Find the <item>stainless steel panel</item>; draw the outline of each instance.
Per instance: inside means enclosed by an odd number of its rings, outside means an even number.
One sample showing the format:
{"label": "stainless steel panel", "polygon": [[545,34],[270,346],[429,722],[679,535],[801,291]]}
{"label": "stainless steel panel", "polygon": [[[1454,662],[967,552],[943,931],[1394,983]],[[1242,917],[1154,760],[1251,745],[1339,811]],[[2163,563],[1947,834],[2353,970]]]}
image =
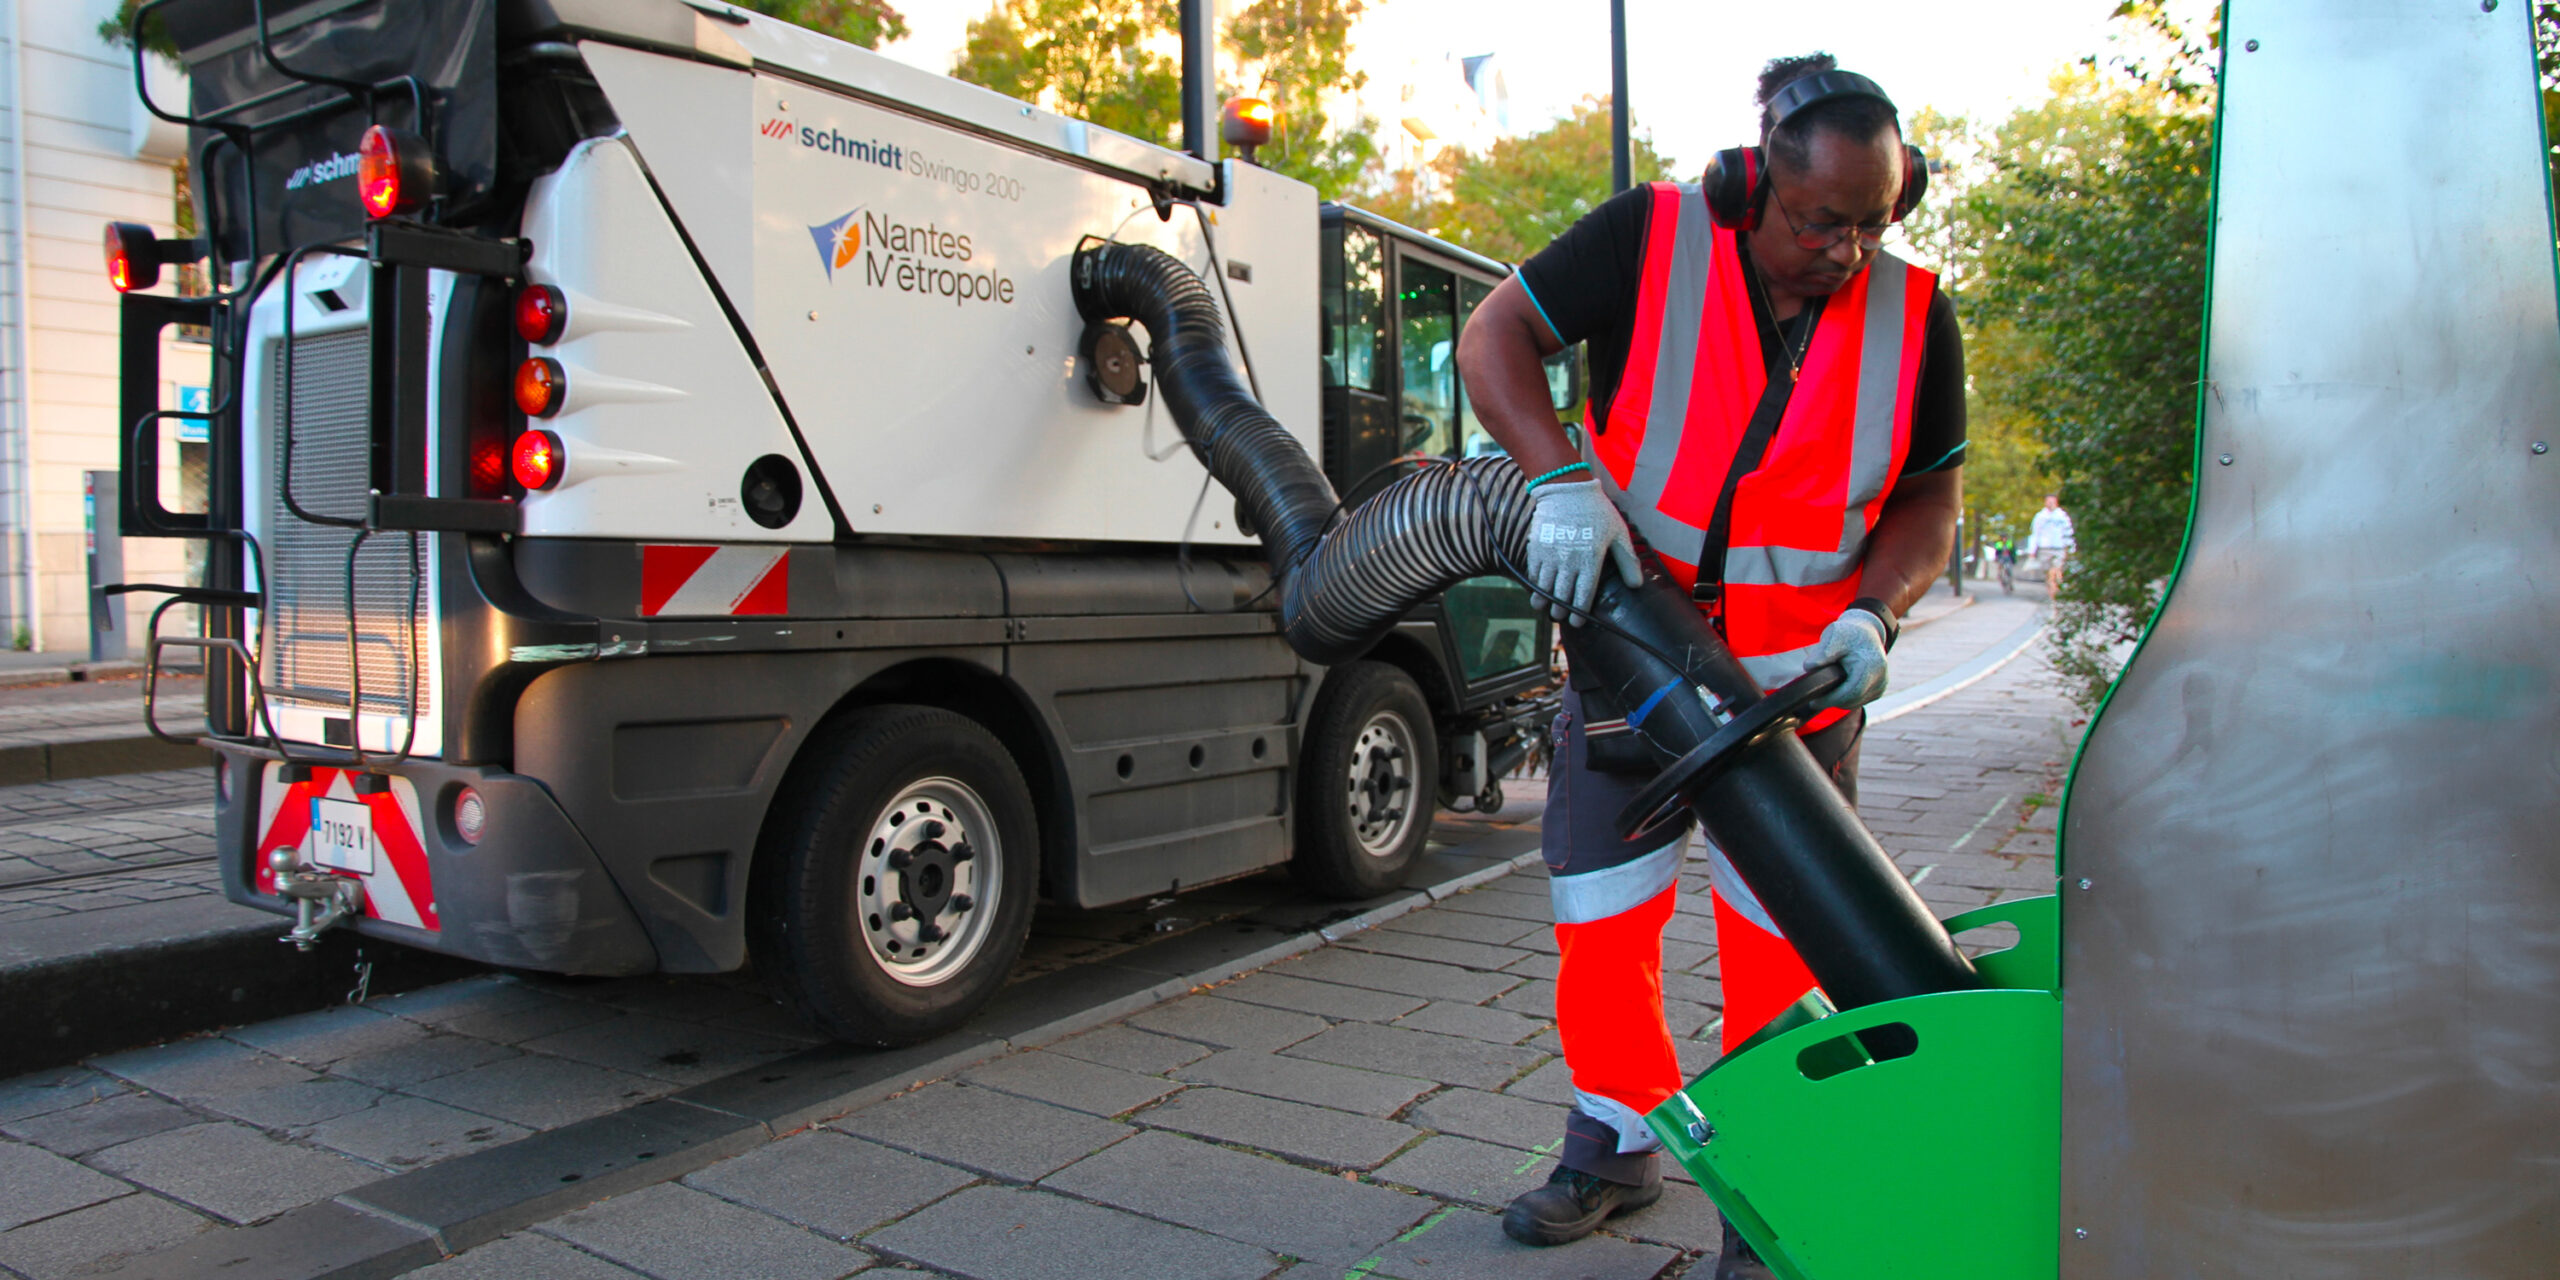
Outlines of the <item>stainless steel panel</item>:
{"label": "stainless steel panel", "polygon": [[2319,4],[2235,0],[2229,8],[2199,505],[2182,572],[2164,613],[2092,733],[2064,809],[2066,1044],[2062,1272],[2073,1280],[2175,1280],[2186,1277],[2544,1280],[2560,1269],[2560,686],[2560,456],[2535,451],[2560,439],[2560,329],[2529,16],[2524,0],[2380,0]]}
{"label": "stainless steel panel", "polygon": [[[264,679],[276,701],[346,713],[350,694],[347,555],[355,530],[300,520],[285,507],[281,483],[271,491],[264,559],[270,582]],[[361,328],[295,339],[292,390],[295,441],[290,476],[293,499],[304,511],[328,517],[362,518],[369,490],[369,331]],[[430,684],[415,660],[434,626],[422,572],[433,545],[421,537],[413,573],[408,535],[394,533],[373,535],[357,553],[353,604],[358,623],[365,709],[369,714],[398,713],[407,705],[414,671],[419,716],[429,711]],[[266,404],[285,404],[285,361],[271,362],[272,393]],[[282,418],[265,424],[283,476]],[[409,610],[416,609],[414,638]]]}

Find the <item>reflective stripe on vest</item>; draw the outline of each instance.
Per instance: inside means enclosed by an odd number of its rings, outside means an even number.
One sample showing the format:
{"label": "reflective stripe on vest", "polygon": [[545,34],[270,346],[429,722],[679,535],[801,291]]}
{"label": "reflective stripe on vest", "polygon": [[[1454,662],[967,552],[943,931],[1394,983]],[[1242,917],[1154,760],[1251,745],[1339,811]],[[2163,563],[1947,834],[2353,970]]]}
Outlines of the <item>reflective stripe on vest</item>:
{"label": "reflective stripe on vest", "polygon": [[[1772,689],[1799,674],[1822,629],[1853,594],[1869,531],[1893,483],[1907,447],[1920,339],[1934,276],[1881,252],[1825,306],[1803,360],[1804,380],[1795,391],[1760,467],[1738,487],[1724,567],[1726,636],[1755,678]],[[1586,439],[1587,457],[1636,530],[1682,574],[1699,547],[1726,467],[1766,384],[1759,323],[1751,310],[1733,237],[1714,228],[1695,186],[1655,183],[1634,341],[1605,435]]]}

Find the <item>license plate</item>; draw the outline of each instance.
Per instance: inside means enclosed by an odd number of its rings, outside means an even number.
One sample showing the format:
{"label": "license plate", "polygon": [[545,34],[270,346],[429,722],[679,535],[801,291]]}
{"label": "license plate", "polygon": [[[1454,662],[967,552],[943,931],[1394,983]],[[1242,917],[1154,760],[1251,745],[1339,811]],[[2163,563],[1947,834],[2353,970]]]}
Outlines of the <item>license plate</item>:
{"label": "license plate", "polygon": [[374,874],[375,864],[373,820],[371,810],[363,803],[321,798],[312,800],[312,861],[320,867],[363,875]]}

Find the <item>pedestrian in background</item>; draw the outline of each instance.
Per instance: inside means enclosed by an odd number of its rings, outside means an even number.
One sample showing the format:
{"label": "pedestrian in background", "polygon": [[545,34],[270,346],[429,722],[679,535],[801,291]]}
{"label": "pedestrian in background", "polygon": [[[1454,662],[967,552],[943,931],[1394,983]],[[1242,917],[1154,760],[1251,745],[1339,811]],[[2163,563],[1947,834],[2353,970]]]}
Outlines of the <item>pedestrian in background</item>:
{"label": "pedestrian in background", "polygon": [[2040,557],[2045,573],[2049,595],[2057,598],[2067,559],[2076,546],[2072,517],[2060,505],[2058,495],[2048,493],[2044,498],[2044,507],[2033,516],[2027,550],[2030,555]]}

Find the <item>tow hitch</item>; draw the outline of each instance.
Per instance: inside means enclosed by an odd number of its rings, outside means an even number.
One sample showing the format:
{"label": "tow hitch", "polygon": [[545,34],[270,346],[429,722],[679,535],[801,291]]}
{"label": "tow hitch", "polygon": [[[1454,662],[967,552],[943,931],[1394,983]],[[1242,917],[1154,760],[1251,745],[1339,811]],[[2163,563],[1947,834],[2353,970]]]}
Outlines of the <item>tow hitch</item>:
{"label": "tow hitch", "polygon": [[271,852],[269,864],[274,874],[278,894],[296,903],[296,925],[278,940],[294,944],[300,951],[309,952],[325,931],[359,914],[363,901],[363,887],[358,880],[308,868],[300,862],[295,849],[279,848]]}

